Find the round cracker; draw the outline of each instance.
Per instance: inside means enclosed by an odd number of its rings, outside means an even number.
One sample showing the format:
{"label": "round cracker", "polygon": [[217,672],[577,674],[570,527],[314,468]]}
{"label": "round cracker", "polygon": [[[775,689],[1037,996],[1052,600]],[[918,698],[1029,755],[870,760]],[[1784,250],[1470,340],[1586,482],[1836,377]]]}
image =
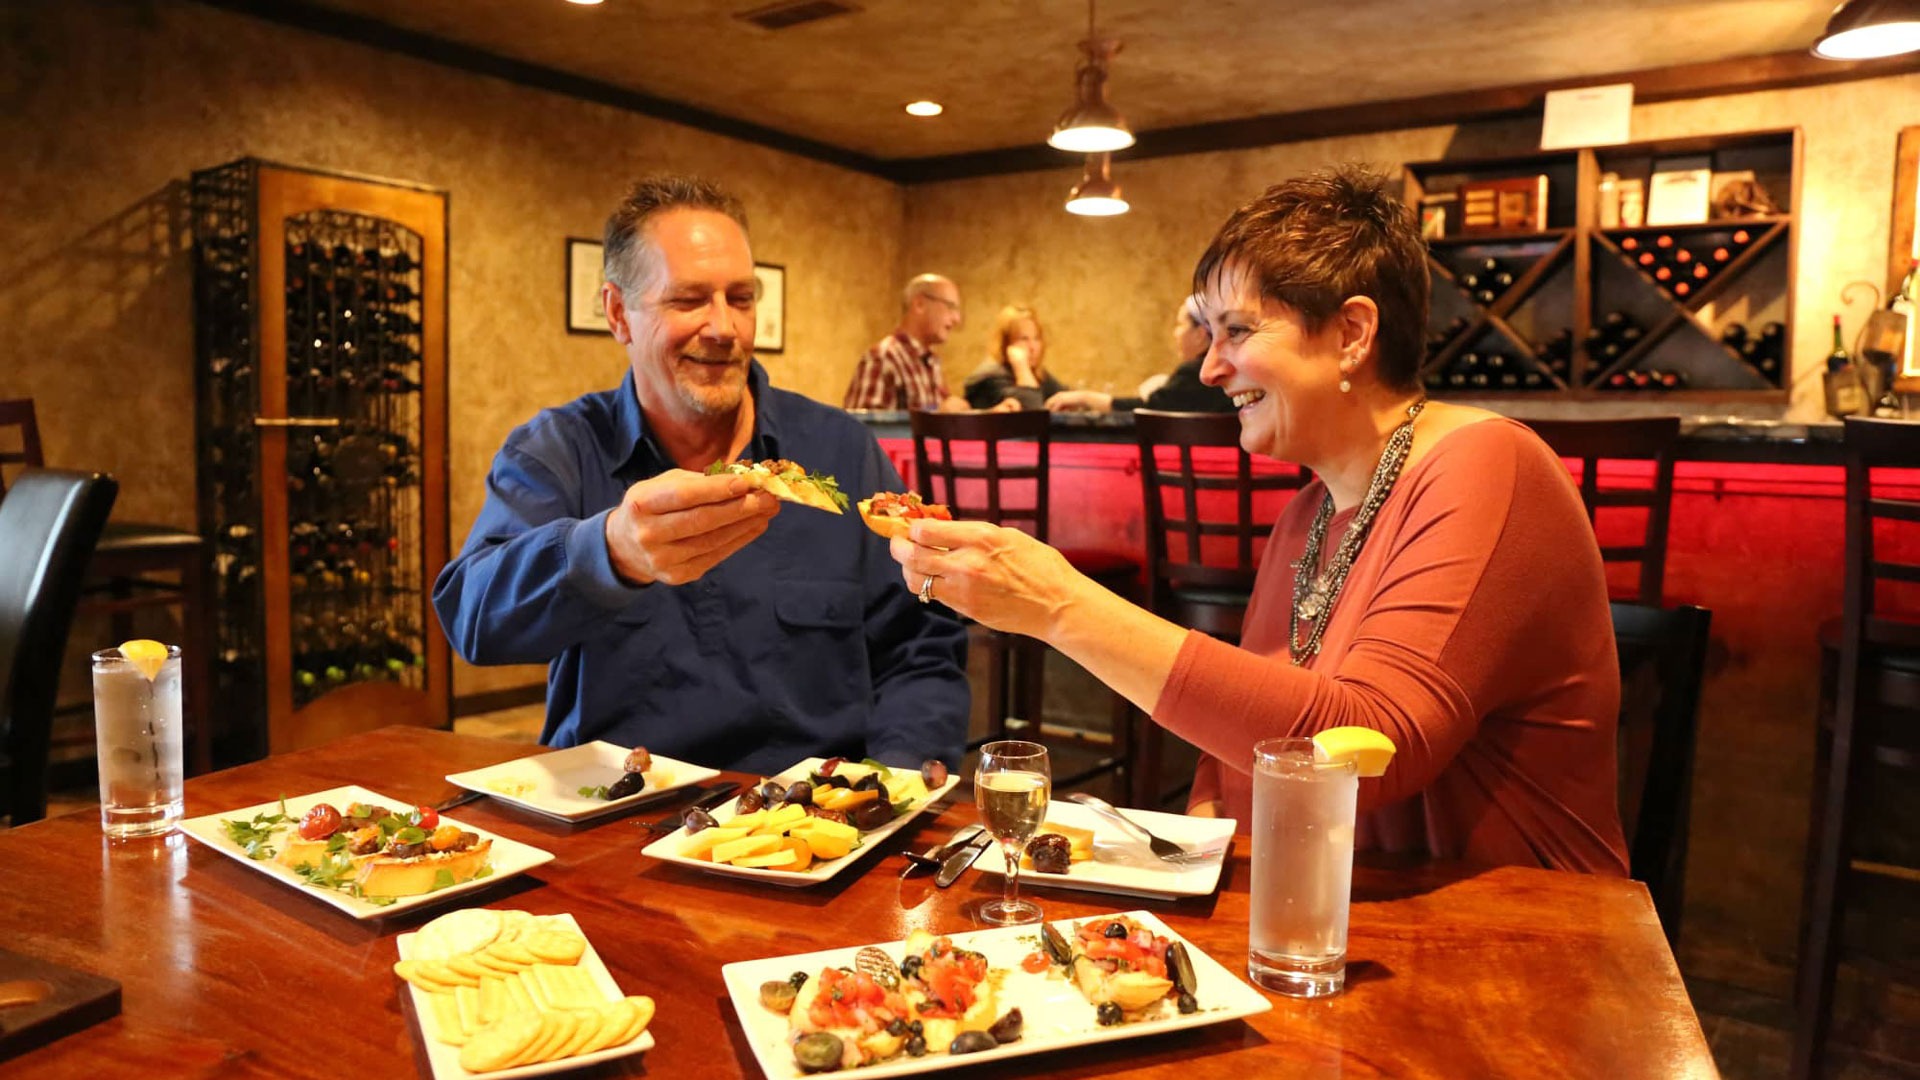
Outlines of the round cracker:
{"label": "round cracker", "polygon": [[490,909],[475,908],[452,911],[436,918],[423,926],[412,941],[411,951],[414,958],[425,960],[446,960],[459,955],[475,952],[491,944],[500,934],[503,922],[501,913]]}
{"label": "round cracker", "polygon": [[559,1050],[570,1042],[579,1025],[578,1017],[570,1010],[558,1010],[548,1014],[548,1027],[546,1035],[530,1052],[527,1063],[549,1062],[560,1056]]}
{"label": "round cracker", "polygon": [[602,1009],[582,1009],[573,1011],[576,1021],[576,1026],[572,1035],[553,1055],[551,1059],[561,1059],[578,1055],[584,1047],[598,1035],[605,1022]]}
{"label": "round cracker", "polygon": [[544,1031],[541,1014],[514,1012],[475,1033],[460,1051],[460,1066],[471,1072],[489,1072],[508,1067],[508,1063],[525,1051],[529,1044]]}
{"label": "round cracker", "polygon": [[590,1054],[614,1045],[621,1035],[632,1025],[636,1010],[631,1000],[623,998],[599,1010],[600,1026],[597,1034],[578,1050],[578,1054]]}
{"label": "round cracker", "polygon": [[544,962],[569,965],[576,964],[584,953],[586,944],[585,937],[574,931],[542,930],[528,936],[520,944],[533,956]]}
{"label": "round cracker", "polygon": [[632,1041],[645,1031],[654,1015],[655,1005],[652,998],[645,996],[630,996],[625,999],[632,1007],[633,1017],[628,1027],[616,1040],[613,1045],[624,1045]]}

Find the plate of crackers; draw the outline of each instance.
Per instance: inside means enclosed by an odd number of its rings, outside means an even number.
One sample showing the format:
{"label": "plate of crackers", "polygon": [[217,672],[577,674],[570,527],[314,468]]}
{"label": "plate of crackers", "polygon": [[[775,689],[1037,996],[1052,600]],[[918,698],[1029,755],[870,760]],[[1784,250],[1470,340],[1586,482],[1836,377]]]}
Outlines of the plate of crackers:
{"label": "plate of crackers", "polygon": [[647,1028],[655,1012],[652,998],[624,994],[571,915],[536,916],[522,911],[464,909],[441,916],[396,940],[400,958],[393,971],[408,984],[415,1017],[435,1080],[482,1076],[500,1078],[539,1076],[644,1052],[655,1044]]}
{"label": "plate of crackers", "polygon": [[[1046,872],[1035,867],[1028,855],[1022,858],[1021,885],[1045,886],[1155,899],[1210,895],[1217,888],[1226,852],[1238,823],[1234,819],[1197,817],[1135,809],[1123,810],[1126,816],[1157,835],[1192,850],[1212,854],[1181,865],[1160,860],[1145,843],[1092,810],[1072,802],[1049,803],[1045,821],[1035,832],[1035,838],[1051,833],[1067,838],[1071,853],[1066,873]],[[989,845],[974,865],[984,874],[1004,875],[1006,864],[997,845]]]}

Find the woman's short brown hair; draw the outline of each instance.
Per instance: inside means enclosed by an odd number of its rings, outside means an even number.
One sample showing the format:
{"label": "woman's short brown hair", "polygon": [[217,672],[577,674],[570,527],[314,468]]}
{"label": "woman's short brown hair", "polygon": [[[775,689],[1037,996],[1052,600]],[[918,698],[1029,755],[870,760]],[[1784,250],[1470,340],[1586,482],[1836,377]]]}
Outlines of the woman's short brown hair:
{"label": "woman's short brown hair", "polygon": [[1378,374],[1387,386],[1408,391],[1417,387],[1424,350],[1430,286],[1425,247],[1412,212],[1390,192],[1386,177],[1356,165],[1342,165],[1283,182],[1234,212],[1214,237],[1194,271],[1194,290],[1203,291],[1232,267],[1251,273],[1263,296],[1298,312],[1310,332],[1318,332],[1351,296],[1371,298],[1380,313],[1376,334]]}

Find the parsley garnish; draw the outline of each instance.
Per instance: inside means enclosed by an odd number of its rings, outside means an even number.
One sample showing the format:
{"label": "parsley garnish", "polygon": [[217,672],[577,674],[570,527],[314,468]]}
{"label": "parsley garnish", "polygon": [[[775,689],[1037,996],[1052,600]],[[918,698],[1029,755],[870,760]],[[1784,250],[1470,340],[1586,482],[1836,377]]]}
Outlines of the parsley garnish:
{"label": "parsley garnish", "polygon": [[599,786],[583,786],[577,789],[577,795],[586,798],[596,798],[604,800],[609,799],[609,788],[604,785]]}
{"label": "parsley garnish", "polygon": [[231,841],[242,848],[249,859],[257,861],[272,858],[276,852],[272,844],[273,834],[293,819],[287,814],[284,797],[279,802],[280,810],[274,814],[258,814],[249,822],[223,819],[221,823]]}

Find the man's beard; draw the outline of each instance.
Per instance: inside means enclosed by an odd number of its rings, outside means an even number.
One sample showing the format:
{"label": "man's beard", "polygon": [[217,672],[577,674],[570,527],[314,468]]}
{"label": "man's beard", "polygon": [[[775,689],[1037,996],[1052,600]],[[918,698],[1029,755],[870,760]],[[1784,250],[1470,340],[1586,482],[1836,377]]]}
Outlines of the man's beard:
{"label": "man's beard", "polygon": [[[721,361],[729,362],[725,368],[705,366],[698,364],[677,366],[675,384],[683,401],[696,412],[705,416],[727,416],[737,411],[746,392],[748,357],[743,351],[733,350],[719,354],[691,354],[683,359],[711,364]],[[688,372],[705,373],[710,377],[703,379],[687,378]]]}

